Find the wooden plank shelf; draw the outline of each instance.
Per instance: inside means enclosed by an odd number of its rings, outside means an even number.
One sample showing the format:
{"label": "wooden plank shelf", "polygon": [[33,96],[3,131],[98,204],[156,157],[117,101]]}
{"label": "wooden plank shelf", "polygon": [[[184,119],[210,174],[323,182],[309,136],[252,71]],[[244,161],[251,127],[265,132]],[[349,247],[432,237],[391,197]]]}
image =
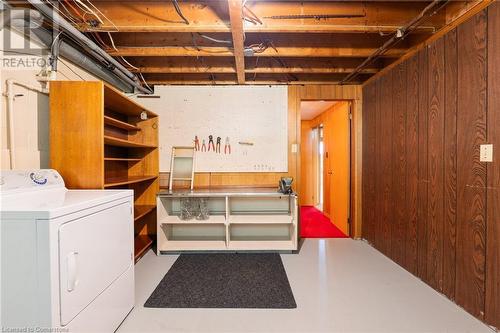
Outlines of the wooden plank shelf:
{"label": "wooden plank shelf", "polygon": [[155,209],[157,207],[154,205],[135,205],[134,208],[134,221],[136,221],[143,217]]}
{"label": "wooden plank shelf", "polygon": [[150,148],[157,148],[157,146],[155,145],[151,145],[140,143],[135,142],[110,136],[106,135],[104,135],[104,142],[106,145],[123,147]]}
{"label": "wooden plank shelf", "polygon": [[138,127],[134,125],[128,123],[111,117],[106,115],[104,115],[104,123],[108,125],[123,129],[129,131],[139,131],[142,130]]}
{"label": "wooden plank shelf", "polygon": [[104,160],[107,161],[116,161],[133,162],[137,162],[141,161],[141,158],[119,158],[105,157]]}
{"label": "wooden plank shelf", "polygon": [[104,88],[104,104],[105,108],[113,111],[114,112],[123,114],[131,116],[140,116],[141,112],[146,112],[149,118],[158,116],[153,112],[149,111],[135,101],[127,97],[121,92],[115,88],[105,83]]}
{"label": "wooden plank shelf", "polygon": [[119,177],[109,178],[105,180],[104,188],[105,186],[105,188],[118,186],[125,185],[152,180],[157,178],[157,176],[130,176],[126,177]]}
{"label": "wooden plank shelf", "polygon": [[134,259],[136,263],[152,246],[152,239],[147,235],[137,235],[134,239]]}

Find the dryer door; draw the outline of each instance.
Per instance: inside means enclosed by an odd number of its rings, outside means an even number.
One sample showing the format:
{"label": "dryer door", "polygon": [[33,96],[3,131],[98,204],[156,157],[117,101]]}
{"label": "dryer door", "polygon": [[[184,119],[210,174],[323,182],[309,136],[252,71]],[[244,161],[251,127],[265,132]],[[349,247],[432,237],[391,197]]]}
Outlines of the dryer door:
{"label": "dryer door", "polygon": [[63,224],[59,230],[60,291],[61,311],[61,325],[66,325],[133,264],[133,212],[131,204],[126,202]]}

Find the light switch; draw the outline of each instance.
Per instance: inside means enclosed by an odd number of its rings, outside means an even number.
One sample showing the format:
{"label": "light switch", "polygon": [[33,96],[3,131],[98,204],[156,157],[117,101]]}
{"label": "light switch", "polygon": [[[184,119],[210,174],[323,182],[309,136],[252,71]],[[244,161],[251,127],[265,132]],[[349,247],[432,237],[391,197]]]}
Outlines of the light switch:
{"label": "light switch", "polygon": [[493,145],[491,144],[483,144],[481,145],[480,146],[480,161],[483,162],[493,162]]}
{"label": "light switch", "polygon": [[293,153],[297,153],[298,151],[298,145],[296,144],[292,144],[291,147],[291,152]]}

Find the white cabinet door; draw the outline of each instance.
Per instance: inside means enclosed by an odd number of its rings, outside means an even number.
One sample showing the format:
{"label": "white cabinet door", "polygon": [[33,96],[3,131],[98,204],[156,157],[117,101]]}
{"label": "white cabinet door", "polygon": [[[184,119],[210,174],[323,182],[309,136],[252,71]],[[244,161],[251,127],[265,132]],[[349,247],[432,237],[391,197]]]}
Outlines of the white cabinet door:
{"label": "white cabinet door", "polygon": [[133,264],[133,210],[130,203],[123,203],[118,205],[84,217],[71,221],[62,225],[59,230],[60,291],[61,312],[61,325],[66,325],[81,311],[87,306],[129,267]]}

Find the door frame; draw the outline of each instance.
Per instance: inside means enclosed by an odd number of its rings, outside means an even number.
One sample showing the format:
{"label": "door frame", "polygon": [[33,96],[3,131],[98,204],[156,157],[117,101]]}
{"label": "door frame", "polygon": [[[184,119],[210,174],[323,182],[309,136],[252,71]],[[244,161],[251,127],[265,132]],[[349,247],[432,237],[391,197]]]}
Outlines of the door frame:
{"label": "door frame", "polygon": [[[350,218],[349,229],[349,237],[357,239],[361,238],[362,219],[361,212],[361,187],[362,181],[361,177],[362,127],[362,103],[361,86],[315,85],[308,85],[304,86],[288,86],[289,100],[289,107],[296,116],[296,139],[299,149],[296,161],[296,177],[300,178],[300,151],[301,129],[301,120],[300,105],[302,101],[330,100],[331,101],[345,101],[350,103],[351,107],[350,156],[350,171],[351,175],[349,183],[349,192],[350,202],[349,214]],[[299,186],[296,190],[301,193]],[[301,182],[297,181],[297,186]]]}

